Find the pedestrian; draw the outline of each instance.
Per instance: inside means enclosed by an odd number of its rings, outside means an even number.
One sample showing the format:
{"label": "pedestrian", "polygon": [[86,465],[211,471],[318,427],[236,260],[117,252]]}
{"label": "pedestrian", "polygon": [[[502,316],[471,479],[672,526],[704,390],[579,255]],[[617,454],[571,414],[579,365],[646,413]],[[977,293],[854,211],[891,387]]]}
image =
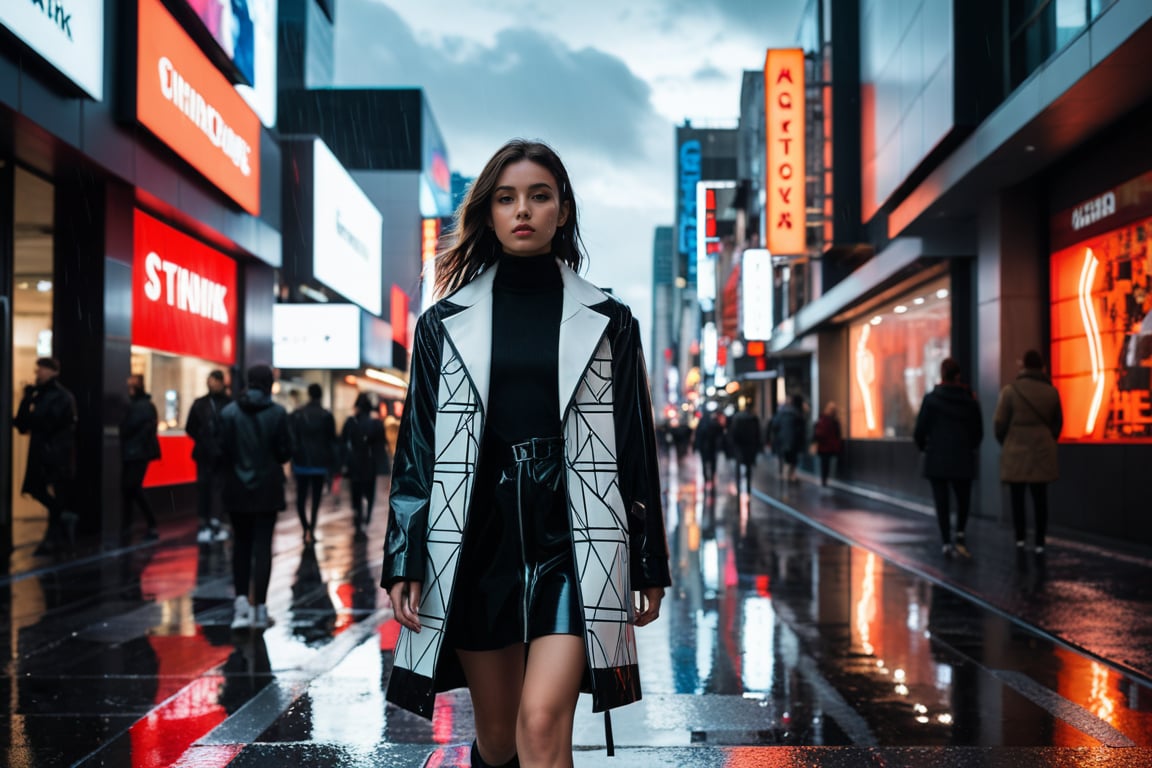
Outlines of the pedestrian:
{"label": "pedestrian", "polygon": [[1062,430],[1063,416],[1059,392],[1051,383],[1044,369],[1043,359],[1037,350],[1028,350],[1023,356],[1021,369],[1014,382],[1001,389],[994,418],[995,437],[1002,446],[1000,461],[1000,481],[1008,483],[1017,549],[1026,547],[1025,490],[1032,496],[1035,518],[1035,553],[1044,554],[1047,520],[1047,484],[1058,479],[1057,440]]}
{"label": "pedestrian", "polygon": [[75,470],[75,428],[77,420],[76,402],[71,392],[58,382],[60,363],[52,357],[40,357],[35,364],[35,383],[26,385],[13,423],[20,434],[29,435],[27,462],[21,493],[31,497],[47,509],[48,521],[44,537],[33,553],[37,556],[45,556],[58,551],[64,543],[73,543],[78,515],[71,509],[71,493]]}
{"label": "pedestrian", "polygon": [[[301,524],[304,542],[315,542],[315,531],[324,488],[330,474],[338,463],[337,458],[335,420],[331,412],[322,406],[323,389],[318,383],[312,383],[307,386],[308,402],[291,413],[289,420],[293,446],[291,468],[296,487],[296,509]],[[307,510],[309,498],[311,502],[309,515]]]}
{"label": "pedestrian", "polygon": [[197,508],[200,523],[197,539],[200,543],[227,540],[228,534],[215,510],[223,482],[223,468],[220,441],[220,415],[223,409],[232,399],[227,393],[224,373],[220,370],[212,370],[205,381],[209,392],[193,401],[184,431],[194,442],[192,455],[196,468]]}
{"label": "pedestrian", "polygon": [[740,474],[743,473],[743,481],[748,493],[751,494],[752,486],[752,472],[763,444],[763,438],[759,419],[753,411],[750,400],[744,409],[734,414],[729,427],[730,441],[737,464],[737,488],[741,482]]}
{"label": "pedestrian", "polygon": [[829,479],[831,466],[834,458],[838,457],[843,451],[843,443],[842,430],[837,407],[834,402],[829,401],[815,424],[813,431],[813,442],[819,463],[821,486],[826,488]]}
{"label": "pedestrian", "polygon": [[387,699],[431,719],[435,692],[467,684],[477,729],[470,762],[475,766],[540,765],[572,766],[572,730],[579,691],[591,692],[594,712],[632,703],[641,696],[633,628],[656,620],[670,576],[648,383],[637,323],[627,306],[576,275],[583,259],[575,198],[565,167],[550,146],[514,139],[493,155],[471,186],[458,213],[454,243],[437,258],[436,293],[443,298],[422,315],[416,325],[411,375],[394,461],[382,579],[401,627]]}
{"label": "pedestrian", "polygon": [[236,400],[225,407],[221,415],[221,446],[226,466],[224,492],[224,503],[233,526],[233,582],[236,593],[232,629],[256,628],[263,629],[271,625],[266,604],[271,569],[272,539],[278,511],[286,509],[284,464],[292,457],[292,442],[286,409],[272,401],[273,371],[266,365],[255,365],[247,370],[247,387]]}
{"label": "pedestrian", "polygon": [[773,451],[781,459],[783,466],[782,479],[791,482],[798,482],[797,466],[800,455],[807,444],[805,418],[805,402],[803,396],[797,393],[781,406],[770,422],[770,440]]}
{"label": "pedestrian", "polygon": [[724,428],[720,421],[720,415],[705,411],[698,421],[694,436],[693,446],[699,457],[706,488],[713,488],[718,455],[724,436]]}
{"label": "pedestrian", "polygon": [[376,408],[369,394],[361,392],[354,403],[355,413],[346,420],[341,430],[341,441],[346,459],[346,473],[349,483],[354,515],[354,541],[363,541],[367,539],[366,529],[371,520],[376,494],[377,477],[389,471],[387,442],[384,423],[376,416]]}
{"label": "pedestrian", "polygon": [[135,506],[142,512],[146,523],[145,541],[154,541],[159,538],[156,518],[149,502],[143,491],[143,484],[149,464],[161,457],[158,435],[158,415],[157,410],[145,388],[143,375],[134,374],[127,377],[128,404],[119,427],[121,459],[121,537],[127,539],[131,534]]}
{"label": "pedestrian", "polygon": [[[944,556],[958,554],[963,557],[972,557],[966,545],[966,527],[970,509],[971,487],[976,471],[979,446],[983,438],[983,427],[981,409],[971,390],[961,382],[961,366],[949,356],[940,363],[940,382],[923,399],[915,424],[913,436],[918,449],[922,452],[922,473],[930,481]],[[955,529],[951,525],[950,503],[950,488],[956,499],[957,512]]]}

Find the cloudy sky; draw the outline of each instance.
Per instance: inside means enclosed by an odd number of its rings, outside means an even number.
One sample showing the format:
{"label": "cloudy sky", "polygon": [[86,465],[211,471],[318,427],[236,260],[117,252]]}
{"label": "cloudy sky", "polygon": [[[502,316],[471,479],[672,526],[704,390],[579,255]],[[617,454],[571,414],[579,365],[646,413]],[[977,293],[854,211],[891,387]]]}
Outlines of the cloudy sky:
{"label": "cloudy sky", "polygon": [[577,197],[581,228],[590,258],[585,276],[599,285],[610,287],[631,306],[646,328],[651,324],[650,294],[653,228],[674,222],[674,126],[684,123],[736,125],[742,71],[762,68],[766,48],[794,45],[803,0],[596,0],[549,3],[526,0],[341,0],[337,3],[335,76],[338,87],[417,86],[424,88],[446,144],[452,169],[473,177],[502,142],[513,137],[541,138],[557,149],[568,168]]}

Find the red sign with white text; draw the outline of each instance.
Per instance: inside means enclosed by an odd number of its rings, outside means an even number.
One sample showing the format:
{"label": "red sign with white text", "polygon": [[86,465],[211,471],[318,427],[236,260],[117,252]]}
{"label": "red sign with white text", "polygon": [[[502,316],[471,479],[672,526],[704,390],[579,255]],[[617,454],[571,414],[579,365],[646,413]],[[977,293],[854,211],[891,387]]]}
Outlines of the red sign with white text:
{"label": "red sign with white text", "polygon": [[229,257],[137,210],[134,217],[132,343],[160,351],[203,359],[227,365],[235,363],[237,299],[237,264]]}
{"label": "red sign with white text", "polygon": [[802,49],[770,49],[767,53],[764,70],[767,156],[766,179],[767,202],[766,223],[767,248],[773,254],[789,255],[806,253],[805,152],[805,61]]}
{"label": "red sign with white text", "polygon": [[158,0],[139,0],[137,76],[137,119],[210,181],[252,215],[260,215],[260,120],[227,79],[209,60]]}

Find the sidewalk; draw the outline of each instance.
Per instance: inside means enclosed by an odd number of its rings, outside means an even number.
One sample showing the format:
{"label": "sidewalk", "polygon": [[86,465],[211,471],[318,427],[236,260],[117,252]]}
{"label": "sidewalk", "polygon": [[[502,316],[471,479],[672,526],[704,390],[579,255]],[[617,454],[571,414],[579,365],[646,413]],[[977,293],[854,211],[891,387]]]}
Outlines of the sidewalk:
{"label": "sidewalk", "polygon": [[789,485],[778,478],[774,461],[760,461],[754,475],[754,495],[762,501],[806,521],[837,539],[868,549],[922,577],[963,594],[1042,633],[1052,639],[1097,658],[1129,674],[1152,682],[1152,558],[1117,552],[1049,533],[1044,555],[1015,548],[1013,531],[997,522],[971,517],[966,532],[972,559],[942,556],[939,531],[934,515],[875,499],[833,481],[830,489],[821,489],[813,477],[802,475],[802,482]]}

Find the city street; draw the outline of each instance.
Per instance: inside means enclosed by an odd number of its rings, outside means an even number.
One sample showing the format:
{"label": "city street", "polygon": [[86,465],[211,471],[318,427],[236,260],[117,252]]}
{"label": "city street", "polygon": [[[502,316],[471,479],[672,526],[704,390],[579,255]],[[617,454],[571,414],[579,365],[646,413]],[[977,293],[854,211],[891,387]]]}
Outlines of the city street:
{"label": "city street", "polygon": [[[665,462],[668,525],[675,583],[659,622],[638,631],[644,699],[612,714],[617,756],[606,756],[603,719],[582,699],[575,730],[576,766],[982,765],[1148,765],[1152,757],[1152,693],[1147,634],[1151,564],[1136,557],[1094,557],[1091,549],[1055,537],[1046,563],[1030,555],[1016,562],[1008,531],[984,520],[970,529],[971,562],[941,559],[931,518],[809,482],[783,488],[768,458],[759,463],[752,497],[737,494],[730,468],[722,465],[715,489],[702,487],[695,456]],[[270,608],[276,625],[263,633],[232,633],[228,543],[197,545],[192,514],[166,522],[159,544],[143,544],[79,561],[6,576],[9,659],[4,682],[9,714],[2,762],[12,766],[466,766],[472,733],[468,695],[460,690],[441,697],[431,724],[383,703],[396,633],[385,593],[376,586],[385,516],[377,511],[368,543],[353,543],[347,501],[328,498],[322,512],[320,542],[304,547],[295,516],[285,512],[277,529]],[[1095,578],[1127,581],[1131,591],[1106,609],[1073,604],[1063,613],[1051,609],[1058,602],[1091,601]],[[1031,626],[1029,610],[1054,624]]]}

